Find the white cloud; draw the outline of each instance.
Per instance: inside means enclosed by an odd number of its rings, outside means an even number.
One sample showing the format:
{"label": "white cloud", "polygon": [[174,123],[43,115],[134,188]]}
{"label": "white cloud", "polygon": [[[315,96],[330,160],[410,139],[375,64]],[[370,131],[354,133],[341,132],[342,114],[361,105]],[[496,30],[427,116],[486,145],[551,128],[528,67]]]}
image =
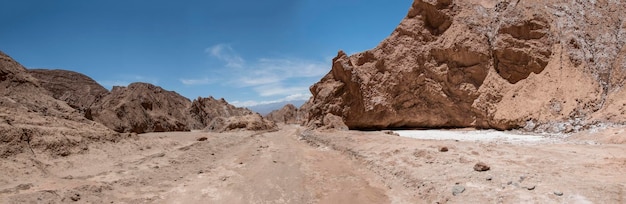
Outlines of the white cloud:
{"label": "white cloud", "polygon": [[296,94],[290,95],[286,97],[285,96],[285,101],[289,101],[302,100],[309,100],[312,95],[309,93],[305,94]]}
{"label": "white cloud", "polygon": [[205,78],[197,79],[180,79],[181,83],[185,84],[186,85],[203,85],[212,83],[214,82],[207,77],[203,77]]}
{"label": "white cloud", "polygon": [[308,100],[311,96],[311,94],[294,94],[276,100],[260,101],[249,100],[247,101],[234,101],[229,103],[231,104],[240,107],[248,107],[260,105],[269,104],[275,103],[292,101],[303,100]]}
{"label": "white cloud", "polygon": [[[219,44],[206,48],[205,52],[214,59],[224,63],[223,68],[233,68],[231,69],[212,69],[213,74],[220,77],[213,82],[221,81],[221,84],[242,89],[251,89],[261,98],[272,99],[261,101],[234,101],[231,103],[240,106],[252,106],[262,104],[280,102],[290,100],[305,100],[310,97],[309,86],[316,82],[330,70],[330,61],[322,61],[283,57],[284,58],[270,58],[266,57],[250,60],[242,58],[229,44]],[[187,85],[194,84],[201,84],[207,81],[195,79],[185,79],[182,83]]]}
{"label": "white cloud", "polygon": [[262,103],[252,100],[248,100],[250,101],[234,101],[229,103],[231,104],[238,107],[246,107],[255,106],[260,104]]}
{"label": "white cloud", "polygon": [[276,83],[281,81],[280,77],[268,75],[266,76],[259,76],[255,77],[249,76],[245,76],[240,78],[235,82],[240,82],[241,84],[239,85],[244,86],[254,86],[267,84]]}
{"label": "white cloud", "polygon": [[237,54],[231,46],[227,44],[218,44],[206,49],[205,48],[205,52],[218,59],[225,62],[227,67],[236,68],[240,68],[245,64],[245,60]]}
{"label": "white cloud", "polygon": [[274,84],[269,84],[271,85],[266,85],[255,87],[254,90],[261,96],[277,96],[275,95],[282,96],[300,94],[308,93],[309,91],[308,87],[284,87],[280,85]]}

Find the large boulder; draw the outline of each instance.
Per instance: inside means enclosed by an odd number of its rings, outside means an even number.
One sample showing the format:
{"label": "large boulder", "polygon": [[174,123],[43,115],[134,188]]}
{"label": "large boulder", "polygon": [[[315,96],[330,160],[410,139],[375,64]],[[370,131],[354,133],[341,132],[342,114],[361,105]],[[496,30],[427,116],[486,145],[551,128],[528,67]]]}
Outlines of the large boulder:
{"label": "large boulder", "polygon": [[558,0],[538,1],[473,0],[467,1],[440,0],[415,0],[407,15],[393,32],[374,49],[349,56],[340,51],[333,60],[331,71],[310,89],[313,96],[305,105],[308,109],[307,124],[316,127],[324,126],[324,119],[328,114],[340,116],[348,127],[352,129],[468,127],[503,129],[525,128],[532,131],[544,131],[563,132],[581,130],[598,124],[626,122],[626,98],[622,87],[626,78],[626,48],[626,16],[621,15],[626,8],[626,3],[619,1],[601,1],[585,2]]}
{"label": "large boulder", "polygon": [[91,107],[91,113],[95,121],[101,123],[118,132],[132,132],[137,133],[154,132],[177,131],[189,131],[188,118],[186,114],[186,109],[190,106],[191,101],[175,92],[165,90],[160,87],[146,83],[137,82],[131,84],[127,87],[114,86],[111,92]]}
{"label": "large boulder", "polygon": [[41,84],[39,80],[29,74],[25,68],[6,54],[0,52],[0,157],[6,157],[21,153],[40,155],[66,156],[70,154],[84,151],[88,149],[88,144],[95,141],[116,141],[121,139],[121,135],[114,132],[102,125],[85,118],[76,110],[63,101],[55,99]]}
{"label": "large boulder", "polygon": [[31,69],[29,72],[32,76],[38,79],[43,88],[49,91],[53,97],[59,100],[65,101],[67,104],[83,113],[86,118],[92,119],[90,109],[91,106],[108,94],[109,91],[91,78],[83,74],[71,71],[65,70],[32,69]]}

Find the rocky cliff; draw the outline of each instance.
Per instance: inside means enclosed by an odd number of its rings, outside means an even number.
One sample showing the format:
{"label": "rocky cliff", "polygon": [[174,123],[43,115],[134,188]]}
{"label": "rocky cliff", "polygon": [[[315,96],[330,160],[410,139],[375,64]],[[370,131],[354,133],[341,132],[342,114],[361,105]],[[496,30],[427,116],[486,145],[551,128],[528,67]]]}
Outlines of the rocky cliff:
{"label": "rocky cliff", "polygon": [[121,135],[114,132],[102,125],[84,118],[79,112],[62,101],[56,99],[45,89],[36,78],[30,75],[24,67],[4,53],[0,52],[0,157],[6,157],[21,153],[36,154],[49,154],[59,156],[65,156],[70,154],[88,150],[88,143],[95,141],[115,141],[120,139]]}
{"label": "rocky cliff", "polygon": [[193,101],[187,111],[190,118],[190,129],[204,129],[210,124],[212,120],[218,117],[222,117],[226,118],[236,116],[252,115],[253,112],[245,108],[239,108],[232,105],[228,103],[222,98],[217,100],[212,97],[205,98],[199,97]]}
{"label": "rocky cliff", "polygon": [[118,132],[132,132],[136,133],[174,131],[186,131],[190,130],[188,123],[188,117],[185,110],[190,106],[191,101],[175,92],[165,90],[160,87],[150,84],[137,82],[131,84],[127,87],[113,87],[112,91],[91,107],[92,115],[95,121],[101,123]]}
{"label": "rocky cliff", "polygon": [[71,71],[65,70],[30,69],[29,72],[32,76],[38,79],[43,88],[49,91],[54,98],[64,101],[72,107],[80,111],[87,119],[92,119],[91,114],[90,107],[109,93],[109,91],[91,78],[83,74]]}
{"label": "rocky cliff", "polygon": [[324,126],[324,118],[333,115],[341,117],[346,125],[352,129],[469,127],[502,129],[525,128],[532,131],[568,132],[603,124],[623,124],[626,120],[625,112],[626,98],[622,87],[626,78],[626,17],[623,13],[626,3],[619,1],[572,1],[558,0],[536,1],[474,0],[463,1],[443,0],[415,0],[407,15],[393,32],[374,49],[349,56],[342,51],[333,59],[331,71],[310,89],[314,97],[308,102],[307,124],[314,127]]}

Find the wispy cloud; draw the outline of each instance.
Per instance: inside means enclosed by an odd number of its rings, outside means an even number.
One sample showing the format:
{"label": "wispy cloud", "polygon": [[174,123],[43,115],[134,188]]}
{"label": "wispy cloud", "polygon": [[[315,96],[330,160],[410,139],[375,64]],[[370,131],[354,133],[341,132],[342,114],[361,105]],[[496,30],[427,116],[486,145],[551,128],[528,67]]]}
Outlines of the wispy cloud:
{"label": "wispy cloud", "polygon": [[[228,44],[218,44],[205,49],[205,52],[213,59],[223,63],[223,68],[231,68],[229,69],[212,69],[213,75],[218,75],[221,77],[215,81],[227,86],[251,90],[255,92],[260,100],[236,101],[230,103],[240,106],[249,106],[293,100],[305,100],[310,97],[309,86],[316,82],[330,70],[329,62],[323,61],[303,59],[290,57],[276,58],[265,57],[249,60],[242,57],[238,54],[235,49]],[[210,79],[201,78],[199,79],[181,79],[181,83],[188,85],[204,84],[211,83]]]}
{"label": "wispy cloud", "polygon": [[226,44],[218,44],[211,47],[205,49],[205,52],[214,57],[220,60],[225,62],[227,67],[237,68],[241,68],[245,63],[245,60],[237,54],[233,48],[230,45]]}
{"label": "wispy cloud", "polygon": [[311,94],[294,94],[276,100],[260,101],[251,100],[247,101],[234,101],[229,103],[239,107],[249,107],[253,106],[269,104],[276,103],[292,101],[304,100],[308,100],[311,96]]}
{"label": "wispy cloud", "polygon": [[195,79],[180,79],[181,83],[185,84],[186,85],[204,85],[213,83],[213,80],[212,80],[207,77],[203,77],[205,78]]}
{"label": "wispy cloud", "polygon": [[261,96],[279,96],[292,95],[297,94],[308,93],[308,87],[298,86],[292,86],[284,87],[283,85],[277,84],[267,84],[269,85],[264,85],[252,88]]}
{"label": "wispy cloud", "polygon": [[306,78],[313,77],[318,78],[328,72],[328,65],[322,62],[299,59],[278,59],[262,58],[257,60],[255,64],[249,67],[252,72],[248,72],[243,76],[238,79],[238,82],[242,82],[243,85],[252,86],[264,85],[278,83],[282,82],[282,81],[294,78]]}

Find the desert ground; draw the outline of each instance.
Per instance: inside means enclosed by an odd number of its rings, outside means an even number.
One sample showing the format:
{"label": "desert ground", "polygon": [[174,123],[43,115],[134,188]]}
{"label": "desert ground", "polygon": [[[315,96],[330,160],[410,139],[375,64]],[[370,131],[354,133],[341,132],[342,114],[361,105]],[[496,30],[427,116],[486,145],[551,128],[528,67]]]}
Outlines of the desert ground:
{"label": "desert ground", "polygon": [[[0,165],[0,203],[6,203],[417,203],[626,203],[626,145],[623,141],[623,129],[605,129],[571,135],[540,135],[543,139],[522,140],[502,138],[489,140],[448,138],[426,139],[403,137],[379,131],[311,131],[296,125],[282,125],[280,131],[270,132],[241,131],[228,133],[178,132],[141,134],[117,143],[95,143],[88,146],[83,154],[75,154],[65,157],[51,157],[35,152],[19,155],[11,160],[4,160]],[[486,171],[475,171],[474,167],[479,161],[491,167]],[[439,134],[435,132],[422,131],[426,134]],[[460,130],[444,130],[441,132],[452,132]]]}

